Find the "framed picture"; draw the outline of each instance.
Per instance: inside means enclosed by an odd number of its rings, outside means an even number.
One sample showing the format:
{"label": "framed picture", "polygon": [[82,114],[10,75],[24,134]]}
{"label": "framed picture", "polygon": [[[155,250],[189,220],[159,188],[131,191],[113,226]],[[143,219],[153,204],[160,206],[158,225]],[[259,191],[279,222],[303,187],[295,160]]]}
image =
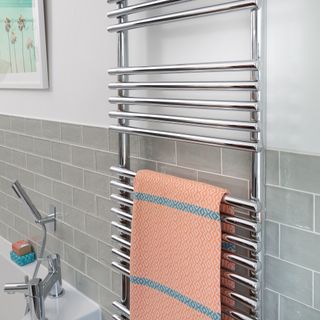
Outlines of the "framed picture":
{"label": "framed picture", "polygon": [[48,80],[47,57],[45,31],[44,10],[43,0],[0,0],[0,89],[44,89],[48,88]]}

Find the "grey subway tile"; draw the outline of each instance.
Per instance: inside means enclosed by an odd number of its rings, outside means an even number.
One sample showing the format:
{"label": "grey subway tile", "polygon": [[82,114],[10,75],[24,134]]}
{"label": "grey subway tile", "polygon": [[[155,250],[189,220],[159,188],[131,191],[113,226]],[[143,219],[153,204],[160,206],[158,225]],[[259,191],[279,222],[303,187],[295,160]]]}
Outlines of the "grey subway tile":
{"label": "grey subway tile", "polygon": [[4,177],[5,177],[10,180],[14,180],[14,181],[18,179],[19,173],[19,168],[16,167],[8,164],[5,164],[4,167]]}
{"label": "grey subway tile", "polygon": [[43,173],[43,160],[42,158],[37,156],[27,154],[27,169],[33,172],[38,173]]}
{"label": "grey subway tile", "polygon": [[279,159],[279,151],[267,150],[266,153],[266,180],[267,184],[278,185],[279,183],[279,172],[280,168]]}
{"label": "grey subway tile", "polygon": [[103,263],[108,266],[111,264],[112,258],[112,246],[102,242],[98,241],[98,257],[99,261]]}
{"label": "grey subway tile", "polygon": [[284,226],[281,226],[281,241],[280,239],[281,247],[281,258],[286,260],[314,270],[320,272],[320,255],[315,253],[319,251],[320,236],[312,233]]}
{"label": "grey subway tile", "polygon": [[107,197],[108,197],[110,193],[109,182],[109,178],[106,176],[97,173],[86,171],[84,173],[84,188],[89,191],[102,196]]}
{"label": "grey subway tile", "polygon": [[219,148],[208,146],[193,144],[181,142],[177,142],[177,162],[179,166],[180,166],[216,173],[221,173],[221,151]]}
{"label": "grey subway tile", "polygon": [[102,264],[95,260],[88,257],[87,260],[87,275],[96,281],[101,285],[106,287],[110,287],[111,285],[111,272],[110,268]]}
{"label": "grey subway tile", "polygon": [[91,237],[84,233],[79,231],[75,230],[75,247],[88,255],[94,258],[97,258],[98,252],[98,244],[96,239],[92,237]]}
{"label": "grey subway tile", "polygon": [[112,217],[111,216],[111,209],[115,203],[110,200],[98,196],[96,197],[97,209],[97,214],[99,217],[104,219],[108,221],[111,221]]}
{"label": "grey subway tile", "polygon": [[313,230],[313,196],[306,193],[283,189],[278,187],[272,187],[268,186],[266,190],[267,206],[267,218],[282,223],[303,228],[309,230]]}
{"label": "grey subway tile", "polygon": [[42,132],[41,124],[41,120],[33,119],[26,118],[25,121],[25,130],[24,132],[29,135],[36,136],[38,137],[41,136]]}
{"label": "grey subway tile", "polygon": [[42,121],[42,133],[43,137],[54,140],[60,140],[61,138],[61,124],[58,122],[43,120]]}
{"label": "grey subway tile", "polygon": [[119,273],[112,271],[111,275],[112,287],[112,291],[121,296],[122,281],[122,277]]}
{"label": "grey subway tile", "polygon": [[83,126],[83,144],[88,147],[93,148],[99,149],[108,150],[108,130],[105,128],[92,127],[88,126]]}
{"label": "grey subway tile", "polygon": [[2,131],[0,131],[0,145],[4,145],[5,144],[4,139],[4,132]]}
{"label": "grey subway tile", "polygon": [[4,115],[0,115],[0,129],[9,130],[11,129],[11,121],[10,116]]}
{"label": "grey subway tile", "polygon": [[26,132],[25,131],[25,118],[12,116],[10,120],[11,120],[11,130],[14,131],[22,133]]}
{"label": "grey subway tile", "polygon": [[281,297],[280,300],[280,320],[319,320],[320,318],[320,311],[313,309],[293,300],[289,299],[285,297]]}
{"label": "grey subway tile", "polygon": [[85,272],[86,264],[86,258],[85,254],[84,254],[78,250],[66,244],[64,244],[64,248],[65,258],[66,262],[68,263],[75,268],[83,272]]}
{"label": "grey subway tile", "polygon": [[276,293],[266,289],[264,291],[264,299],[263,308],[264,316],[264,320],[279,320],[279,295]]}
{"label": "grey subway tile", "polygon": [[266,288],[280,293],[303,303],[310,305],[312,304],[312,272],[289,263],[270,256],[266,256],[265,263],[265,274]]}
{"label": "grey subway tile", "polygon": [[61,140],[64,141],[72,143],[81,144],[82,142],[82,133],[81,126],[73,124],[62,123],[61,126]]}
{"label": "grey subway tile", "polygon": [[309,192],[320,193],[320,156],[315,156],[298,154],[281,152],[280,155],[281,184],[281,185],[295,189],[301,190]]}
{"label": "grey subway tile", "polygon": [[4,139],[5,145],[11,148],[18,149],[19,147],[19,135],[16,133],[9,132],[5,132],[4,135]]}
{"label": "grey subway tile", "polygon": [[72,163],[77,166],[80,167],[88,169],[95,169],[95,152],[92,150],[86,148],[78,147],[72,147]]}
{"label": "grey subway tile", "polygon": [[[223,149],[221,150],[222,154],[222,173],[225,175],[236,177],[240,178],[249,179],[251,175],[251,154],[247,152],[235,150],[227,149]],[[210,155],[208,155],[210,160]]]}
{"label": "grey subway tile", "polygon": [[[111,130],[107,130],[109,131],[109,151],[110,151],[114,153],[118,153],[119,143],[119,138],[118,140],[119,134]],[[131,156],[139,156],[140,154],[140,137],[131,135],[130,138],[130,152]]]}
{"label": "grey subway tile", "polygon": [[110,242],[111,237],[110,228],[111,230],[110,224],[109,222],[102,220],[98,218],[87,215],[86,218],[86,232],[92,236],[92,237],[96,238],[105,242]]}
{"label": "grey subway tile", "polygon": [[140,143],[140,155],[142,158],[168,163],[176,163],[176,152],[175,143],[176,142],[158,138],[142,137]]}
{"label": "grey subway tile", "polygon": [[85,213],[81,212],[81,211],[70,206],[64,204],[63,207],[63,218],[64,222],[68,224],[74,228],[76,228],[83,231],[85,230]]}
{"label": "grey subway tile", "polygon": [[120,298],[117,295],[110,290],[100,287],[100,304],[104,307],[110,312],[114,312],[114,307],[112,306],[112,302],[115,301],[116,301]]}
{"label": "grey subway tile", "polygon": [[4,161],[5,162],[11,163],[12,159],[12,154],[11,149],[3,147],[0,147],[0,160]]}
{"label": "grey subway tile", "polygon": [[28,223],[24,220],[16,216],[14,218],[14,226],[15,230],[16,230],[20,233],[26,236],[28,235]]}
{"label": "grey subway tile", "polygon": [[49,177],[57,180],[61,180],[62,172],[61,167],[61,163],[47,159],[43,159],[44,173],[45,175]]}
{"label": "grey subway tile", "polygon": [[26,164],[27,162],[26,158],[27,158],[25,153],[18,151],[13,150],[11,151],[12,155],[12,162],[11,160],[12,165],[15,165],[22,168],[26,168]]}
{"label": "grey subway tile", "polygon": [[94,194],[78,189],[73,189],[73,206],[79,209],[88,213],[94,214],[95,212],[95,198]]}
{"label": "grey subway tile", "polygon": [[50,196],[52,195],[52,180],[40,175],[35,175],[35,190],[39,191],[39,192],[47,195]]}
{"label": "grey subway tile", "polygon": [[34,138],[26,136],[20,135],[19,136],[19,149],[26,152],[34,153]]}
{"label": "grey subway tile", "polygon": [[52,142],[52,158],[58,161],[65,162],[71,162],[71,146],[69,145],[57,142]]}
{"label": "grey subway tile", "polygon": [[83,274],[79,272],[76,272],[76,288],[80,291],[86,295],[90,298],[96,301],[98,300],[99,293],[98,284],[94,281],[89,278]]}
{"label": "grey subway tile", "polygon": [[37,155],[50,158],[52,157],[52,151],[51,142],[47,140],[39,139],[35,138],[34,141],[34,151]]}
{"label": "grey subway tile", "polygon": [[58,221],[56,231],[53,233],[55,237],[70,245],[73,245],[74,243],[74,231],[71,227],[60,221]]}
{"label": "grey subway tile", "polygon": [[61,262],[62,274],[64,280],[65,280],[73,286],[75,286],[75,272],[76,272],[72,266],[68,264],[63,261]]}
{"label": "grey subway tile", "polygon": [[35,185],[35,177],[34,173],[21,169],[20,168],[18,178],[20,181],[20,183],[26,187],[32,188],[33,189]]}
{"label": "grey subway tile", "polygon": [[[4,223],[0,222],[0,236],[6,239],[8,239],[8,226]],[[0,211],[2,210],[0,207]]]}
{"label": "grey subway tile", "polygon": [[8,230],[8,240],[12,243],[13,243],[22,239],[23,239],[23,235],[14,229],[13,229],[9,227]]}
{"label": "grey subway tile", "polygon": [[84,184],[84,174],[83,169],[78,168],[73,166],[62,164],[62,181],[63,181],[73,186],[82,188]]}
{"label": "grey subway tile", "polygon": [[4,223],[9,226],[14,227],[14,217],[13,213],[5,209],[1,209],[3,210],[0,210],[0,221]]}
{"label": "grey subway tile", "polygon": [[275,256],[279,257],[279,225],[276,223],[271,222],[266,220],[265,225],[265,238],[266,244],[265,242],[266,249],[266,253]]}
{"label": "grey subway tile", "polygon": [[96,167],[97,171],[106,174],[110,175],[113,173],[110,171],[110,167],[113,166],[117,166],[119,162],[119,158],[118,154],[110,153],[108,152],[96,151],[95,156],[96,154]]}
{"label": "grey subway tile", "polygon": [[166,174],[172,175],[186,179],[197,180],[197,173],[195,170],[183,168],[176,166],[166,164],[158,163],[157,168],[159,172]]}
{"label": "grey subway tile", "polygon": [[236,197],[247,198],[249,193],[248,186],[248,181],[240,179],[227,177],[219,175],[211,174],[203,172],[199,172],[198,177],[199,181],[214,185],[219,187],[227,189],[231,194],[232,196]]}
{"label": "grey subway tile", "polygon": [[73,192],[72,187],[62,183],[53,181],[53,197],[59,201],[70,205],[74,202],[72,200],[73,194]]}
{"label": "grey subway tile", "polygon": [[131,158],[130,161],[130,169],[136,172],[140,170],[145,169],[156,171],[157,166],[156,162],[148,160],[136,158]]}

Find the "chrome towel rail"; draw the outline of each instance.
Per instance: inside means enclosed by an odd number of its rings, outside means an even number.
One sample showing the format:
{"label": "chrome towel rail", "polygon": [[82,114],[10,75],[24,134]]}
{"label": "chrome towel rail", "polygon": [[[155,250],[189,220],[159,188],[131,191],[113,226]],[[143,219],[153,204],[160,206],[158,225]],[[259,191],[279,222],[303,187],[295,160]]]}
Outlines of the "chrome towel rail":
{"label": "chrome towel rail", "polygon": [[[223,262],[221,271],[222,281],[221,293],[224,298],[222,304],[222,313],[233,319],[242,320],[263,320],[261,309],[263,281],[263,252],[264,180],[264,152],[263,143],[264,129],[262,113],[263,109],[263,91],[264,87],[262,71],[262,30],[261,25],[264,0],[240,0],[144,18],[135,18],[129,21],[129,17],[133,14],[145,12],[164,7],[177,8],[177,4],[186,3],[198,4],[195,0],[150,0],[128,6],[128,0],[107,0],[117,5],[117,9],[109,12],[108,16],[118,22],[107,29],[111,32],[117,32],[118,40],[118,66],[109,70],[109,74],[118,78],[109,84],[109,88],[116,90],[117,95],[109,98],[109,103],[117,105],[117,111],[110,112],[109,117],[117,119],[118,123],[109,128],[119,134],[119,165],[109,169],[119,177],[111,180],[110,184],[112,188],[111,199],[119,205],[110,210],[115,216],[112,226],[113,255],[115,259],[112,263],[113,268],[122,274],[122,292],[121,301],[112,303],[121,315],[116,314],[111,317],[116,320],[130,319],[130,297],[129,292],[131,229],[133,198],[132,180],[136,173],[130,169],[130,158],[129,135],[147,136],[245,151],[251,153],[252,163],[252,174],[250,184],[251,193],[249,199],[242,199],[227,195],[223,198],[223,203],[234,207],[234,215],[222,211],[220,215],[223,224],[222,243],[222,256]],[[251,35],[252,49],[251,55],[247,60],[157,65],[130,66],[128,62],[128,42],[129,30],[143,27],[218,14],[231,12],[248,9],[251,15]],[[250,79],[243,79],[235,81],[132,81],[131,76],[173,74],[171,75],[213,73],[239,72],[245,78],[250,72]],[[188,91],[225,92],[224,95],[230,95],[229,91],[240,92],[242,97],[248,96],[245,101],[220,100],[153,97],[155,90],[170,91]],[[248,139],[239,140],[214,137],[209,131],[204,135],[180,132],[185,125],[191,128],[198,127],[247,132]],[[209,110],[213,115],[216,110],[249,112],[250,120],[224,120],[203,115],[201,110]],[[199,110],[197,116],[170,115],[162,112],[149,112],[161,108]],[[170,129],[164,130],[141,127],[140,122],[165,123]],[[140,110],[132,111],[130,106],[147,106],[144,112]],[[130,96],[133,91],[141,91],[138,96]],[[134,120],[136,127],[129,124]],[[170,130],[175,125],[175,130]]]}
{"label": "chrome towel rail", "polygon": [[118,32],[157,24],[177,21],[199,17],[207,16],[215,14],[219,14],[238,10],[249,9],[257,8],[257,0],[242,0],[240,1],[236,1],[223,4],[185,11],[159,16],[137,20],[129,22],[124,22],[117,25],[111,26],[108,29],[109,32]]}
{"label": "chrome towel rail", "polygon": [[258,71],[258,61],[237,61],[235,62],[224,62],[208,63],[186,64],[167,65],[157,66],[139,66],[135,67],[117,68],[111,69],[107,72],[111,75],[120,75],[127,74],[125,75],[146,74],[159,74],[182,73],[189,73],[212,72],[240,71]]}

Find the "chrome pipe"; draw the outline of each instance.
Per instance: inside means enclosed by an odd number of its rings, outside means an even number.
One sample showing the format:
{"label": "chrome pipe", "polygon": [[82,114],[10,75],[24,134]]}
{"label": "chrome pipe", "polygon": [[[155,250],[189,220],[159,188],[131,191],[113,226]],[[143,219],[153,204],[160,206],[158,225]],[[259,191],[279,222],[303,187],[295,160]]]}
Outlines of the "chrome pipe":
{"label": "chrome pipe", "polygon": [[128,227],[120,223],[113,221],[112,220],[111,225],[114,227],[118,229],[122,232],[126,233],[130,235],[131,233],[131,228]]}
{"label": "chrome pipe", "polygon": [[255,316],[251,315],[246,315],[239,311],[235,310],[232,309],[228,306],[223,305],[222,309],[223,313],[232,318],[236,320],[257,320],[259,319]]}
{"label": "chrome pipe", "polygon": [[114,314],[113,313],[112,318],[114,320],[125,320],[128,319],[121,316]]}
{"label": "chrome pipe", "polygon": [[203,136],[165,131],[146,129],[133,127],[111,126],[109,128],[117,132],[123,132],[135,135],[149,136],[153,137],[157,137],[167,139],[174,139],[179,141],[190,142],[206,145],[209,145],[219,147],[223,147],[237,150],[241,150],[251,152],[256,152],[260,150],[260,146],[254,142],[250,142],[217,138],[207,137],[209,136]]}
{"label": "chrome pipe", "polygon": [[257,1],[253,0],[241,0],[218,5],[189,10],[165,15],[142,19],[132,21],[111,26],[106,29],[110,32],[116,32],[138,28],[157,24],[189,19],[199,17],[210,16],[208,15],[230,12],[238,10],[257,8]]}
{"label": "chrome pipe", "polygon": [[260,289],[259,284],[256,280],[249,279],[240,275],[229,271],[223,270],[221,272],[221,276],[229,280],[231,280],[244,286],[250,289],[251,290],[256,291]]}
{"label": "chrome pipe", "polygon": [[133,200],[128,199],[123,197],[120,195],[113,194],[110,196],[111,200],[112,200],[116,201],[124,205],[131,207],[133,206]]}
{"label": "chrome pipe", "polygon": [[234,216],[226,215],[221,214],[221,221],[235,226],[243,228],[252,232],[260,232],[261,228],[261,225],[257,223],[243,218],[239,218]]}
{"label": "chrome pipe", "polygon": [[140,66],[121,68],[114,68],[109,70],[108,73],[111,75],[120,75],[124,74],[128,75],[143,74],[155,74],[184,73],[213,72],[240,71],[258,71],[258,62],[253,60],[249,60],[247,61],[240,61],[222,62],[202,63],[186,64],[182,64],[151,66]]}
{"label": "chrome pipe", "polygon": [[125,261],[129,263],[130,261],[130,256],[126,254],[122,251],[118,249],[114,248],[112,249],[112,253],[116,255],[118,257],[125,260]]}
{"label": "chrome pipe", "polygon": [[124,246],[128,249],[132,248],[131,247],[131,243],[120,236],[114,235],[113,236],[112,234],[111,239]]}
{"label": "chrome pipe", "polygon": [[230,262],[234,263],[243,267],[254,272],[257,272],[261,270],[261,263],[257,261],[244,257],[242,257],[233,253],[223,251],[222,256],[223,259],[225,259]]}
{"label": "chrome pipe", "polygon": [[120,209],[116,208],[111,208],[111,212],[119,216],[123,219],[125,219],[131,221],[132,219],[132,215],[129,213]]}
{"label": "chrome pipe", "polygon": [[126,276],[130,276],[130,271],[129,269],[125,267],[121,264],[117,262],[112,262],[112,267],[116,269],[118,271],[122,273]]}
{"label": "chrome pipe", "polygon": [[257,300],[250,298],[249,298],[245,296],[227,289],[223,289],[222,292],[222,294],[231,299],[239,302],[251,308],[253,309],[251,310],[257,310],[259,306]]}
{"label": "chrome pipe", "polygon": [[230,243],[234,244],[249,250],[255,253],[256,253],[260,252],[261,248],[261,243],[251,240],[246,239],[239,236],[232,235],[224,233],[222,235],[222,239],[227,242]]}
{"label": "chrome pipe", "polygon": [[250,112],[258,111],[258,103],[251,101],[244,102],[238,101],[220,101],[204,100],[170,99],[144,98],[126,97],[110,97],[109,102],[113,104],[117,104],[122,103],[128,105],[136,105],[155,106],[175,108],[188,108],[222,110],[245,111],[252,111]]}
{"label": "chrome pipe", "polygon": [[171,5],[179,4],[185,2],[190,1],[192,0],[155,0],[153,1],[145,2],[134,5],[129,6],[125,8],[112,11],[107,14],[107,16],[111,18],[114,17],[120,17],[124,15],[128,15],[136,13],[147,10],[159,8]]}
{"label": "chrome pipe", "polygon": [[[254,212],[259,212],[260,208],[260,204],[253,200],[246,200],[232,197],[226,194],[223,198],[223,203],[227,204],[236,208],[240,208]],[[136,172],[126,169],[114,166],[112,166],[111,168],[110,166],[110,171],[114,172],[120,175],[127,176],[125,177],[133,178],[136,176]],[[112,179],[111,184],[111,185],[119,188],[120,187],[124,187],[126,191],[131,192],[133,191],[133,187],[129,184],[118,183],[117,181],[113,180]]]}
{"label": "chrome pipe", "polygon": [[112,305],[122,312],[126,317],[130,317],[130,310],[125,306],[121,303],[116,301],[112,303]]}
{"label": "chrome pipe", "polygon": [[153,114],[145,113],[129,112],[125,112],[111,111],[108,115],[112,118],[134,120],[170,123],[182,125],[188,125],[205,127],[209,127],[219,129],[223,129],[254,132],[258,132],[259,130],[258,122],[238,121],[212,119],[193,117],[178,116],[172,115]]}
{"label": "chrome pipe", "polygon": [[130,90],[148,90],[146,89],[155,90],[205,90],[238,91],[244,90],[245,91],[255,91],[259,90],[259,83],[256,81],[224,81],[208,82],[204,81],[192,82],[183,81],[181,82],[124,82],[110,83],[108,87],[111,89]]}

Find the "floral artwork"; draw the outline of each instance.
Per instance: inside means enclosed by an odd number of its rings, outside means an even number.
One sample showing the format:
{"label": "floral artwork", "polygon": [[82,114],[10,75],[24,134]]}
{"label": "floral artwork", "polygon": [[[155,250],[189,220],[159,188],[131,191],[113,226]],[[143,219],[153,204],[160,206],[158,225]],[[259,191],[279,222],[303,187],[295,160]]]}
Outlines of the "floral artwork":
{"label": "floral artwork", "polygon": [[[43,88],[47,87],[46,62],[46,56],[44,30],[43,0],[0,0],[0,88],[20,88]],[[24,81],[19,84],[19,80]]]}

